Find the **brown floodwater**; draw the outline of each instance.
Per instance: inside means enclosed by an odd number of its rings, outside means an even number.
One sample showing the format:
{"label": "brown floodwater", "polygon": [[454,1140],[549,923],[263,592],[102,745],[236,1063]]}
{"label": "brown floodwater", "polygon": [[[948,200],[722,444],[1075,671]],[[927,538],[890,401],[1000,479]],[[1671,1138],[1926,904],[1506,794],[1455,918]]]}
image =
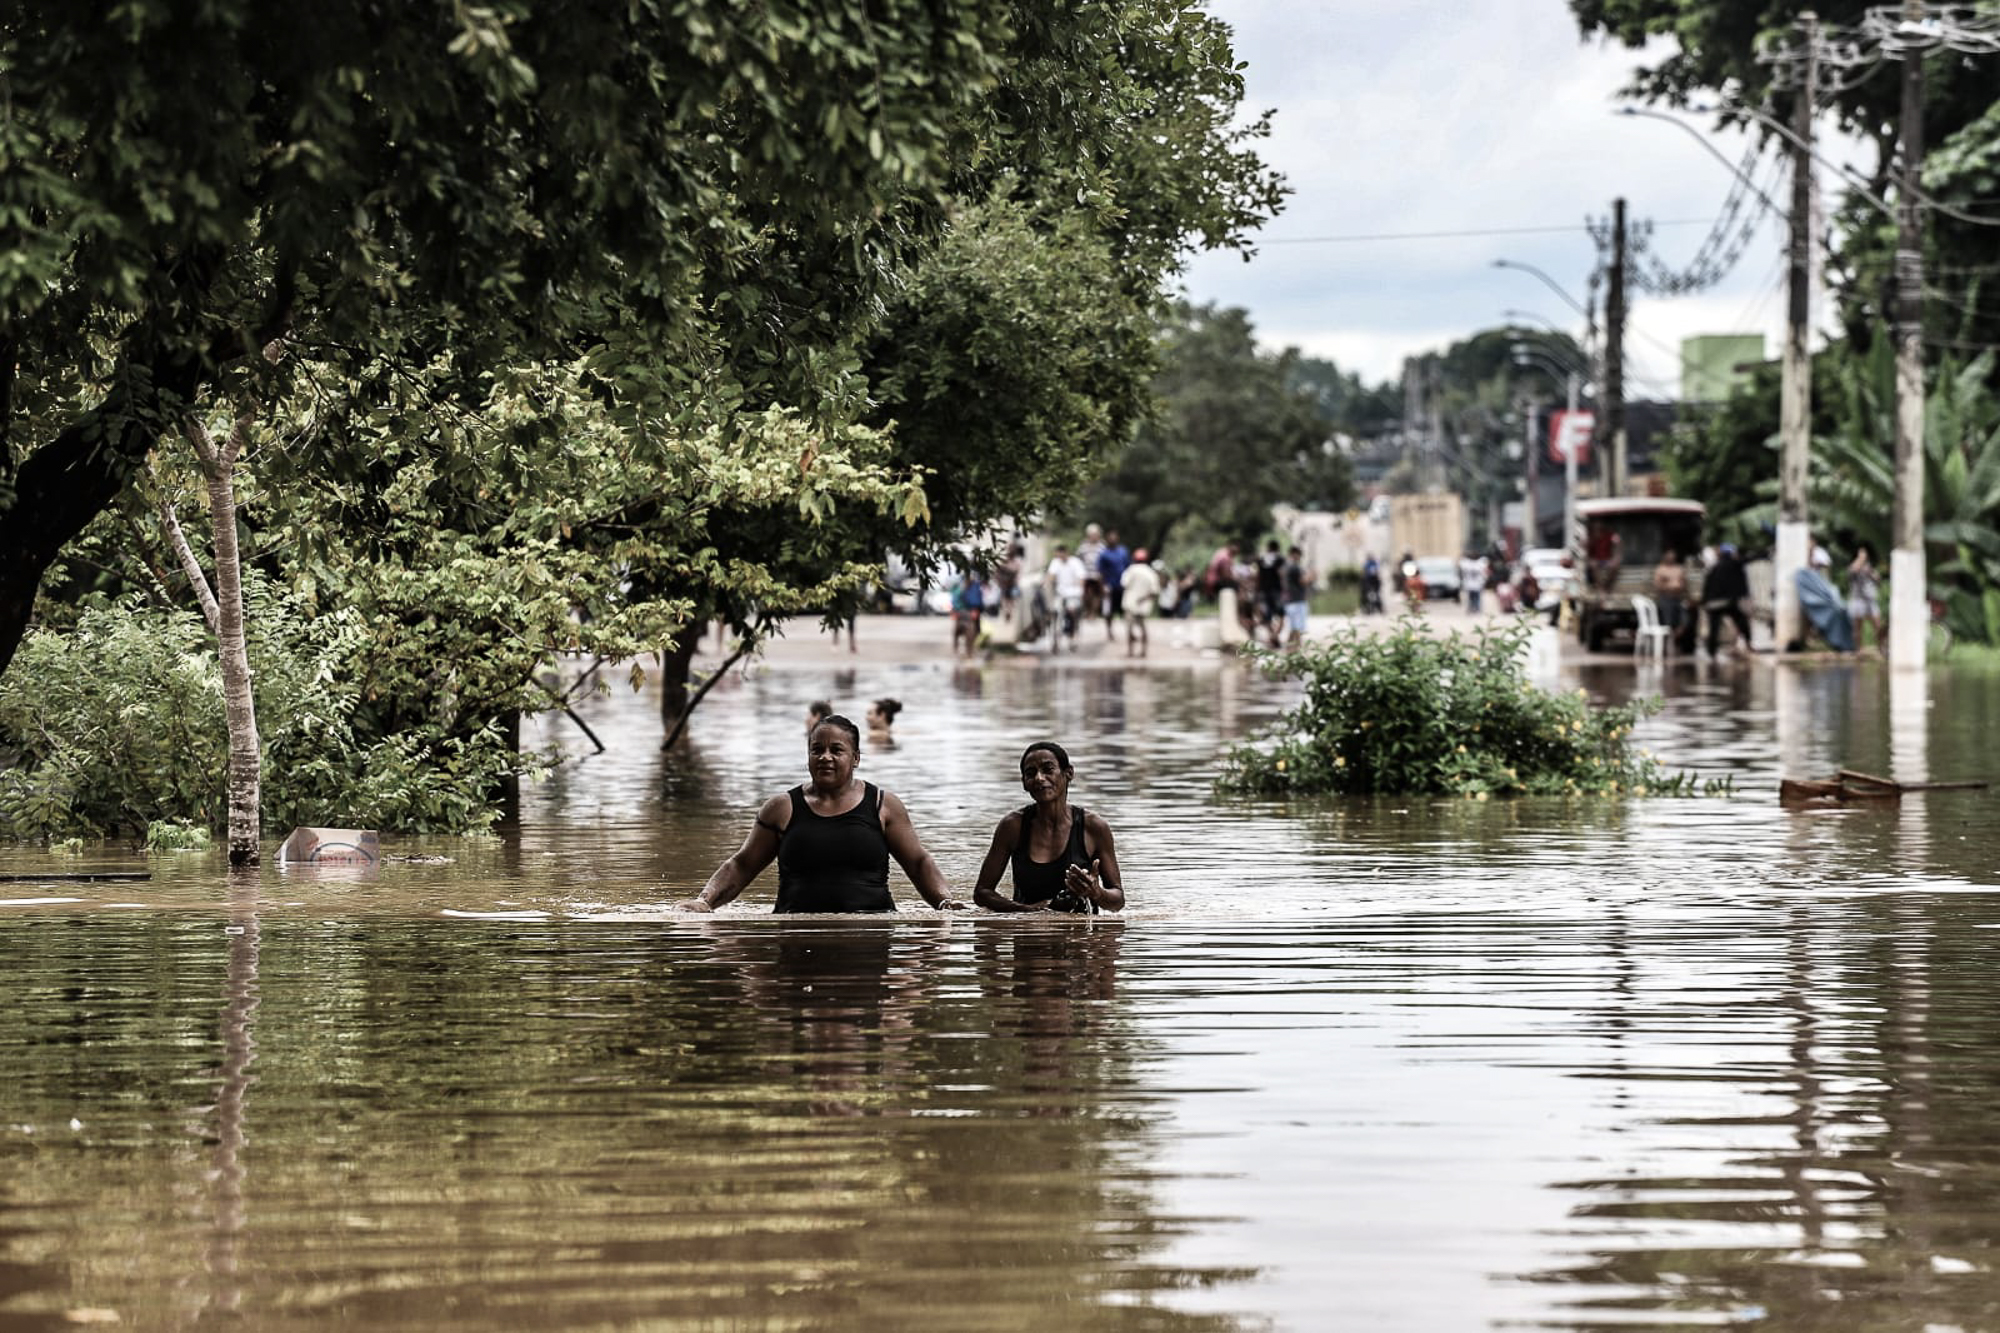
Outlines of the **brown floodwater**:
{"label": "brown floodwater", "polygon": [[[266,870],[232,885],[215,856],[0,849],[0,874],[149,867],[143,884],[0,884],[0,1330],[130,1328],[1359,1330],[1740,1328],[1933,1332],[2000,1329],[2000,933],[2000,825],[1993,792],[1943,791],[1880,808],[1799,814],[1777,807],[1776,779],[1846,766],[1908,778],[2000,777],[2000,677],[1941,670],[1914,684],[1859,666],[1592,671],[1580,683],[1599,697],[1667,693],[1641,739],[1671,762],[1736,781],[1732,799],[1250,802],[1210,794],[1217,748],[1276,716],[1293,690],[1228,668],[760,668],[715,690],[685,754],[661,756],[653,697],[619,687],[582,710],[610,746],[529,789],[518,835],[398,841],[374,878]],[[1133,905],[1122,919],[1041,920],[905,911],[889,919],[773,919],[774,875],[709,919],[669,912],[744,835],[757,800],[803,778],[803,704],[823,694],[854,716],[883,693],[906,701],[893,747],[864,744],[863,774],[899,793],[953,883],[967,889],[1031,738],[1063,740],[1079,768],[1073,799],[1111,819]],[[581,756],[582,734],[558,718],[540,738]]]}

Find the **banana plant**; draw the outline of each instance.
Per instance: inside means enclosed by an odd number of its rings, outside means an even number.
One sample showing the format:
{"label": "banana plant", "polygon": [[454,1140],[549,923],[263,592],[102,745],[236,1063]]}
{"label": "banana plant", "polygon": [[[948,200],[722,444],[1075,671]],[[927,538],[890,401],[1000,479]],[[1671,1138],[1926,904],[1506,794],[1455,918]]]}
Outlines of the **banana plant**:
{"label": "banana plant", "polygon": [[[2000,399],[1991,386],[1995,357],[1990,350],[1963,364],[1947,358],[1933,369],[1924,411],[1924,533],[1931,594],[1945,601],[1947,622],[1956,636],[2000,644]],[[1894,355],[1891,341],[1879,338],[1864,356],[1847,360],[1837,388],[1836,429],[1813,440],[1810,505],[1822,528],[1849,531],[1880,556],[1891,548],[1894,506]]]}

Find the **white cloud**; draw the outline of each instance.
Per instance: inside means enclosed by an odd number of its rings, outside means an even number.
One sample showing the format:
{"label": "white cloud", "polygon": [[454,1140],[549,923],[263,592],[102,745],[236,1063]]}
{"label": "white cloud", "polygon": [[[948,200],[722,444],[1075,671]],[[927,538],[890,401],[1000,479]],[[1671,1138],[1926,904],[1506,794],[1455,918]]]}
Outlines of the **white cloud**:
{"label": "white cloud", "polygon": [[[1248,108],[1278,110],[1265,158],[1289,177],[1295,193],[1248,265],[1233,255],[1196,258],[1185,284],[1192,299],[1247,307],[1267,344],[1294,344],[1376,379],[1394,378],[1404,355],[1437,347],[1504,321],[1507,308],[1523,308],[1581,332],[1581,320],[1535,278],[1493,266],[1502,257],[1541,267],[1580,300],[1599,261],[1596,245],[1580,223],[1609,213],[1613,197],[1626,197],[1631,218],[1658,220],[1652,249],[1669,266],[1688,263],[1731,187],[1731,174],[1693,136],[1657,121],[1615,115],[1618,93],[1637,64],[1660,53],[1584,44],[1563,0],[1352,0],[1313,6],[1288,0],[1214,0],[1211,10],[1236,27],[1239,58],[1248,62]],[[1628,371],[1645,394],[1678,385],[1678,341],[1689,334],[1752,331],[1774,339],[1782,317],[1781,224],[1766,221],[1727,280],[1696,297],[1635,299],[1628,338]],[[1308,238],[1547,227],[1564,230],[1393,240],[1312,242]],[[1742,157],[1745,135],[1711,132],[1708,139],[1732,161]]]}

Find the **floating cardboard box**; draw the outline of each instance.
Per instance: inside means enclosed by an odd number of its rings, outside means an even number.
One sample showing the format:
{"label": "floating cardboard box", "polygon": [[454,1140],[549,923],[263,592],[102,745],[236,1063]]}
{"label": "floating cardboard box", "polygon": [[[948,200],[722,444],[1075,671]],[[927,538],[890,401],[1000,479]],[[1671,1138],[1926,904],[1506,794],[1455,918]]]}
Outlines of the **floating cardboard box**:
{"label": "floating cardboard box", "polygon": [[381,853],[377,831],[303,826],[292,832],[281,847],[278,856],[280,864],[298,864],[372,866],[379,864]]}

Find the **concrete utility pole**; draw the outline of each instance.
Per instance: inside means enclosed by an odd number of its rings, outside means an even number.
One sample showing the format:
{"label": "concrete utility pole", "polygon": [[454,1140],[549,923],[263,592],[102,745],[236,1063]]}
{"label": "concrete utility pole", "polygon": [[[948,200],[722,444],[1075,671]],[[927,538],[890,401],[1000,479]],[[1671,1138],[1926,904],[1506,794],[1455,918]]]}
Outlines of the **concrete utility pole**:
{"label": "concrete utility pole", "polygon": [[1812,149],[1817,83],[1817,17],[1808,11],[1799,17],[1802,57],[1799,81],[1794,89],[1788,307],[1787,335],[1782,358],[1779,507],[1775,557],[1775,637],[1780,651],[1804,637],[1796,575],[1809,564],[1810,534],[1807,496],[1811,437],[1812,371],[1809,343],[1812,308],[1812,271],[1817,245],[1814,220],[1816,195]]}
{"label": "concrete utility pole", "polygon": [[[1923,85],[1922,50],[1912,49],[1903,56],[1898,187],[1898,238],[1894,261],[1896,293],[1896,403],[1894,448],[1895,486],[1890,563],[1889,662],[1897,669],[1923,669],[1926,664],[1929,629],[1928,589],[1924,539],[1924,419],[1922,266],[1923,222],[1918,190],[1923,152]],[[1918,26],[1925,18],[1924,0],[1906,0],[1903,19]]]}
{"label": "concrete utility pole", "polygon": [[1625,494],[1627,474],[1625,407],[1622,349],[1626,311],[1626,274],[1627,254],[1626,201],[1621,197],[1613,203],[1612,252],[1606,299],[1606,337],[1602,377],[1603,439],[1609,446],[1600,463],[1607,494],[1614,496]]}

